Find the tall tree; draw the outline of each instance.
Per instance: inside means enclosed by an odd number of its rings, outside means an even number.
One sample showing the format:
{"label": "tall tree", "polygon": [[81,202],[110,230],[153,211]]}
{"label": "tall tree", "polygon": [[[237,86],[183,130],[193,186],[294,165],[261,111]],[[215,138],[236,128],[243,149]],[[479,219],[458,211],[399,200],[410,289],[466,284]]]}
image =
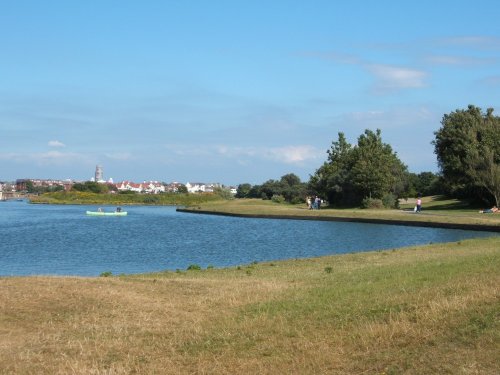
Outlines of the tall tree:
{"label": "tall tree", "polygon": [[476,154],[476,155],[472,162],[473,168],[468,171],[470,176],[472,177],[477,185],[485,188],[492,196],[497,207],[500,205],[500,163],[497,162],[494,152],[485,146],[482,155]]}
{"label": "tall tree", "polygon": [[311,178],[310,185],[312,189],[327,196],[330,203],[343,205],[358,204],[366,197],[381,198],[388,193],[392,193],[397,196],[402,196],[403,191],[410,185],[404,181],[408,178],[407,168],[399,159],[392,149],[390,145],[383,143],[380,129],[375,132],[366,129],[364,133],[359,137],[357,145],[353,147],[347,142],[343,133],[339,133],[338,141],[332,143],[331,148],[328,152],[328,160],[316,172]]}
{"label": "tall tree", "polygon": [[352,196],[353,190],[349,175],[352,165],[352,146],[346,140],[344,133],[338,132],[338,141],[333,141],[331,147],[327,152],[328,156],[327,160],[315,173],[310,179],[309,185],[311,190],[323,197],[326,197],[330,203],[341,204],[350,204],[354,200]]}
{"label": "tall tree", "polygon": [[247,183],[244,183],[237,186],[237,192],[235,196],[237,198],[245,198],[249,197],[249,194],[252,187],[251,184]]}
{"label": "tall tree", "polygon": [[404,167],[392,150],[391,146],[382,142],[381,133],[379,128],[375,133],[370,130],[366,130],[358,139],[358,146],[354,151],[355,155],[354,157],[355,161],[351,171],[351,175],[354,186],[358,189],[363,197],[376,198],[381,198],[386,193],[394,190],[398,177],[402,174]]}
{"label": "tall tree", "polygon": [[[449,114],[445,114],[441,122],[442,126],[435,134],[434,146],[442,176],[447,183],[451,194],[456,196],[473,197],[489,194],[490,198],[492,193],[485,185],[486,173],[478,173],[478,170],[487,170],[485,163],[490,162],[493,169],[500,161],[500,118],[493,116],[493,108],[488,108],[485,115],[479,107],[469,105],[467,110],[457,110]],[[494,184],[494,180],[490,180],[489,185]],[[489,174],[490,179],[495,179],[493,175]],[[486,160],[487,154],[492,159]]]}

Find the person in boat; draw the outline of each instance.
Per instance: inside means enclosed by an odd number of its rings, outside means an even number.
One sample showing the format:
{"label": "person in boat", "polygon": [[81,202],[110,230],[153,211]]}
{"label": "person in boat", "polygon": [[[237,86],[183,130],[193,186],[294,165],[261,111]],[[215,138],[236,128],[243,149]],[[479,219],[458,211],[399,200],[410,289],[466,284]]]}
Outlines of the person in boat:
{"label": "person in boat", "polygon": [[102,208],[100,206],[98,209],[98,212],[103,212]]}
{"label": "person in boat", "polygon": [[480,210],[479,213],[498,213],[499,211],[499,209],[495,206],[494,206],[490,209],[488,209]]}
{"label": "person in boat", "polygon": [[117,207],[116,210],[116,212],[121,212],[122,210],[122,208],[121,207]]}

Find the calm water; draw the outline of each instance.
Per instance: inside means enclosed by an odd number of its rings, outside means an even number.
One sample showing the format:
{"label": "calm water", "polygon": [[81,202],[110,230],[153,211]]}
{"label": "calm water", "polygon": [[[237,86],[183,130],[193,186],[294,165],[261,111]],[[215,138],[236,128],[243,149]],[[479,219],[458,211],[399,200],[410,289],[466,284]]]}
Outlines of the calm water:
{"label": "calm water", "polygon": [[24,202],[11,201],[0,203],[0,275],[28,275],[39,274],[96,276],[105,271],[110,271],[114,274],[127,273],[139,273],[164,270],[186,269],[190,264],[198,264],[204,268],[209,265],[219,267],[282,259],[308,257],[370,250],[387,249],[417,244],[454,241],[468,238],[491,236],[496,234],[481,232],[368,224],[262,219],[249,219],[195,214],[177,213],[173,207],[125,207],[129,213],[127,217],[88,217],[84,214],[87,209],[96,210],[96,206],[67,206],[33,205]]}

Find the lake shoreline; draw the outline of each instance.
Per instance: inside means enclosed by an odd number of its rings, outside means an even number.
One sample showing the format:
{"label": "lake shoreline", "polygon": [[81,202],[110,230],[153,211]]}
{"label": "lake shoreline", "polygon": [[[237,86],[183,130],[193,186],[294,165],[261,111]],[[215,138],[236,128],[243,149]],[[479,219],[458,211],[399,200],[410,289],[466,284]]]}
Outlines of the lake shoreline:
{"label": "lake shoreline", "polygon": [[[354,222],[372,224],[399,225],[401,226],[424,227],[433,228],[454,229],[491,232],[500,233],[500,226],[483,224],[446,223],[444,222],[421,221],[394,219],[369,218],[337,216],[317,216],[295,215],[265,214],[259,214],[239,213],[187,208],[176,208],[177,212],[211,215],[249,218],[276,219],[323,221],[346,222]],[[408,212],[411,216],[413,213]]]}

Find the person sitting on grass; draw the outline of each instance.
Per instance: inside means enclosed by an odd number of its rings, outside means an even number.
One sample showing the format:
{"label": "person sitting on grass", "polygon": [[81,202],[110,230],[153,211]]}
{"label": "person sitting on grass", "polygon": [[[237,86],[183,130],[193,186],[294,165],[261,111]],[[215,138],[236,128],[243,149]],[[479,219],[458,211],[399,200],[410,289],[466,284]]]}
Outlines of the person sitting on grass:
{"label": "person sitting on grass", "polygon": [[495,206],[494,206],[490,209],[480,210],[479,213],[496,213],[500,210]]}

